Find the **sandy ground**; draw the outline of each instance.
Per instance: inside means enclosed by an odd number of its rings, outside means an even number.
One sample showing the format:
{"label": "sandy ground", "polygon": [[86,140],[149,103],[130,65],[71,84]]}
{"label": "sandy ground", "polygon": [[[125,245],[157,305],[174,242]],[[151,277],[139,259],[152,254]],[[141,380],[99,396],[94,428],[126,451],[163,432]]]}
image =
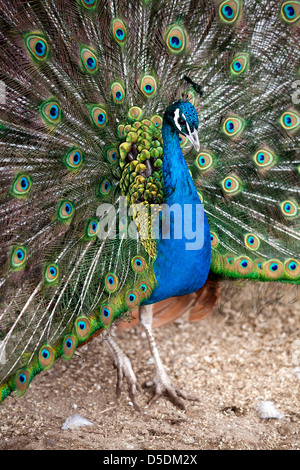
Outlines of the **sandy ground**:
{"label": "sandy ground", "polygon": [[[258,284],[251,287],[237,285],[223,291],[221,302],[212,316],[200,322],[192,324],[182,317],[173,324],[154,330],[163,362],[174,383],[197,395],[200,402],[188,402],[186,411],[178,410],[163,397],[152,407],[146,406],[152,391],[146,388],[138,398],[143,409],[141,413],[134,410],[124,387],[119,403],[115,397],[116,373],[109,352],[99,337],[80,351],[70,362],[58,361],[51,370],[36,377],[23,398],[8,397],[0,408],[0,449],[136,449],[162,450],[229,449],[300,449],[300,295],[296,288],[271,286]],[[118,335],[118,345],[126,351],[141,384],[153,375],[153,366],[144,336],[140,326]],[[272,401],[277,410],[284,416],[280,419],[264,419],[259,416],[258,409],[260,403],[267,400]],[[62,430],[62,425],[69,416],[77,413],[90,420],[93,424],[72,430]]]}

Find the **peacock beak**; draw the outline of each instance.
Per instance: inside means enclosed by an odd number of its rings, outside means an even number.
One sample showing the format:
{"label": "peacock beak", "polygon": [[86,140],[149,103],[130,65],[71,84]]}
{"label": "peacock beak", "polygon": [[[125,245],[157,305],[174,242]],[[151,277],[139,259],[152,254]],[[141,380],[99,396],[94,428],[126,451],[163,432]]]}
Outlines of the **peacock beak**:
{"label": "peacock beak", "polygon": [[197,152],[198,150],[199,152],[200,146],[198,136],[198,132],[196,128],[194,131],[189,133],[190,134],[186,134],[186,136],[192,144]]}

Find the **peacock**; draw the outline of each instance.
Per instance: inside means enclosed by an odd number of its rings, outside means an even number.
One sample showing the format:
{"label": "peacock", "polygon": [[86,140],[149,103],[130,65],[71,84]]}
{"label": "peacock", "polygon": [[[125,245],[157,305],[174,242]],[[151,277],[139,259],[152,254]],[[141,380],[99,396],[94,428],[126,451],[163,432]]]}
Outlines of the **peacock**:
{"label": "peacock", "polygon": [[300,283],[299,187],[300,71],[300,1],[279,0],[2,0],[0,6],[0,156],[1,160],[0,221],[1,227],[0,260],[0,402],[12,393],[23,396],[35,375],[52,367],[56,359],[70,360],[78,348],[101,333],[118,363],[119,382],[127,378],[135,405],[137,382],[129,361],[108,333],[118,321],[130,321],[134,309],[139,308],[139,317],[148,339],[155,366],[153,402],[165,393],[177,406],[184,407],[184,399],[197,399],[174,386],[164,370],[152,332],[153,312],[156,303],[175,298],[183,313],[188,305],[197,310],[197,299],[201,299],[203,310],[210,308],[219,294],[219,285],[224,280],[248,279],[254,281]]}

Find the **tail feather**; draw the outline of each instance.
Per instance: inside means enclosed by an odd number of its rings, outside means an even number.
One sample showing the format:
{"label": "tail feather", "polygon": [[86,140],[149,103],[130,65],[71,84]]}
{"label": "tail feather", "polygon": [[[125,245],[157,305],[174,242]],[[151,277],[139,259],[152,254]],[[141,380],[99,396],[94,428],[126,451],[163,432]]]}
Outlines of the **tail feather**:
{"label": "tail feather", "polygon": [[[187,93],[197,109],[200,120],[199,136],[202,150],[197,155],[183,137],[182,148],[210,223],[213,256],[211,269],[221,277],[300,282],[299,221],[299,143],[300,109],[291,99],[291,85],[299,75],[299,28],[285,14],[282,2],[275,0],[230,0],[230,9],[221,0],[123,1],[106,0],[84,1],[47,0],[41,1],[2,0],[0,7],[1,79],[6,86],[6,102],[0,105],[1,188],[0,193],[0,287],[1,291],[0,338],[7,348],[8,363],[1,365],[2,398],[16,388],[22,393],[33,376],[51,363],[52,357],[69,357],[64,348],[67,341],[78,346],[128,309],[132,310],[146,295],[138,289],[142,286],[150,291],[155,288],[153,262],[137,238],[98,239],[92,226],[101,224],[97,211],[100,204],[108,203],[117,209],[120,195],[120,144],[127,138],[124,125],[139,119],[161,116],[169,104]],[[210,306],[218,296],[207,287],[207,295],[194,298],[190,315],[191,321],[203,314],[203,303]],[[202,98],[182,79],[185,74],[204,89]],[[143,272],[135,270],[132,263],[135,256],[142,257]],[[170,300],[170,320],[180,314]],[[169,321],[162,310],[157,324]],[[133,117],[129,112],[133,106],[139,116]],[[120,217],[116,211],[119,234],[121,230]],[[110,159],[112,148],[116,154],[116,160]],[[131,305],[129,295],[138,302]],[[183,300],[177,300],[184,310]],[[233,18],[225,18],[229,11]]]}

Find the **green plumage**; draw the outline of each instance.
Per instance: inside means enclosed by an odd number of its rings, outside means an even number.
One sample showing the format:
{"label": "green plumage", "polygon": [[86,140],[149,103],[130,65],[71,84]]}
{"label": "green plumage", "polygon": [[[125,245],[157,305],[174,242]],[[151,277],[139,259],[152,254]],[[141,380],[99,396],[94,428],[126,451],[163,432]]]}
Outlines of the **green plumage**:
{"label": "green plumage", "polygon": [[[167,107],[185,92],[198,111],[200,151],[196,153],[183,134],[181,146],[210,225],[212,249],[211,270],[222,278],[249,278],[255,280],[300,283],[299,192],[300,165],[299,150],[300,108],[292,93],[292,85],[300,76],[299,29],[300,3],[295,1],[259,0],[144,1],[140,0],[49,0],[24,2],[3,0],[0,6],[1,79],[6,87],[5,101],[0,105],[0,155],[1,161],[0,228],[0,339],[6,358],[0,366],[0,401],[14,390],[24,393],[35,374],[52,366],[56,358],[70,359],[80,344],[149,297],[156,287],[153,265],[156,255],[156,240],[145,239],[152,232],[149,216],[137,220],[135,212],[126,217],[117,211],[106,228],[109,235],[115,230],[116,237],[101,239],[97,236],[102,222],[101,203],[110,204],[117,209],[120,196],[125,196],[129,205],[139,202],[147,207],[164,202],[162,118]],[[204,89],[202,97],[182,79],[185,74]],[[127,237],[130,228],[136,229],[136,237]]]}

